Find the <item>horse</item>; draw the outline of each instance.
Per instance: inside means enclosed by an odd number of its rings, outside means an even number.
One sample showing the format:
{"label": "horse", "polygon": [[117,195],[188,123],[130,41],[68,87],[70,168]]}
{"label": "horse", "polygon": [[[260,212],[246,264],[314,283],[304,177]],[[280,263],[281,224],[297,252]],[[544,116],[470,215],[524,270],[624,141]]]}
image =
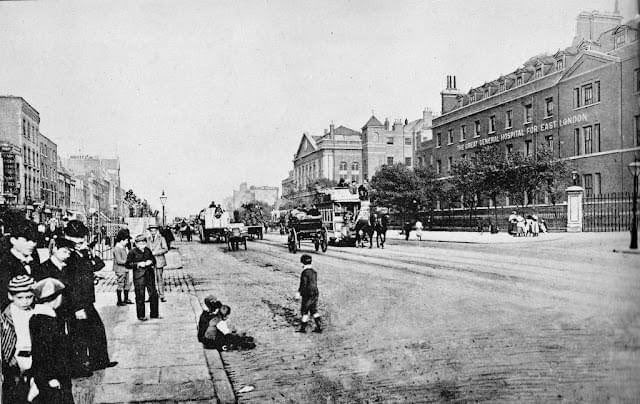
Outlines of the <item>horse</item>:
{"label": "horse", "polygon": [[[370,224],[376,221],[371,219],[375,216],[370,214],[369,219],[362,218],[358,219],[355,226],[356,240],[356,247],[364,247],[364,243],[365,239],[368,239],[370,245],[369,248],[372,248],[373,242],[374,225]],[[361,238],[361,232],[362,231],[363,235]]]}
{"label": "horse", "polygon": [[388,218],[385,214],[375,217],[374,225],[374,229],[376,233],[376,244],[377,248],[384,248],[384,244],[386,240],[386,235],[388,224]]}

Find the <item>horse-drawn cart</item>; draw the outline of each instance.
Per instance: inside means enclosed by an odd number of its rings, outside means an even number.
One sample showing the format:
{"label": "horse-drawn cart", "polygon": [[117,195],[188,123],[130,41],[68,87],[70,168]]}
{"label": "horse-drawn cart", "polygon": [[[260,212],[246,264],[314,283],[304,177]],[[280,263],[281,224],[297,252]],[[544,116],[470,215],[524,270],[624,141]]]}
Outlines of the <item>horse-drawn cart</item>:
{"label": "horse-drawn cart", "polygon": [[239,250],[239,245],[243,244],[245,250],[247,250],[247,238],[249,238],[249,234],[245,226],[241,223],[230,223],[225,232],[225,236],[226,242],[230,251],[235,251]]}
{"label": "horse-drawn cart", "polygon": [[295,253],[300,248],[302,240],[307,240],[312,242],[316,251],[322,250],[322,252],[326,252],[328,244],[328,236],[326,227],[323,224],[321,218],[317,218],[301,219],[291,218],[289,222],[288,237],[288,248],[290,252]]}

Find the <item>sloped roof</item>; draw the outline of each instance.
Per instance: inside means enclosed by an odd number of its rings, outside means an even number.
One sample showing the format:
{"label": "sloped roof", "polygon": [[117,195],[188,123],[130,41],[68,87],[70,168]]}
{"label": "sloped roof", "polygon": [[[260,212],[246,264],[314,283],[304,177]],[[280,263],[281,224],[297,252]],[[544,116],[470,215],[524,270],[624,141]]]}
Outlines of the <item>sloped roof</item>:
{"label": "sloped roof", "polygon": [[373,114],[371,117],[363,127],[364,128],[374,126],[383,126],[383,125]]}
{"label": "sloped roof", "polygon": [[341,125],[336,128],[335,128],[334,132],[339,135],[355,135],[359,136],[362,134],[359,132],[349,128],[342,125]]}

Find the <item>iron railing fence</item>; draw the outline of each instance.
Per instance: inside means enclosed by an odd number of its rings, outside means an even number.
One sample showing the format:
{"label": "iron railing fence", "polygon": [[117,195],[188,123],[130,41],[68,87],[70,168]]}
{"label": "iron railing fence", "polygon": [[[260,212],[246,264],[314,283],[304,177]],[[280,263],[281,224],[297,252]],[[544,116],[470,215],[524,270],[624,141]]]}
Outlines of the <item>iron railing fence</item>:
{"label": "iron railing fence", "polygon": [[583,231],[592,232],[601,232],[624,231],[631,229],[633,211],[632,213],[633,198],[633,194],[629,192],[601,194],[583,198]]}

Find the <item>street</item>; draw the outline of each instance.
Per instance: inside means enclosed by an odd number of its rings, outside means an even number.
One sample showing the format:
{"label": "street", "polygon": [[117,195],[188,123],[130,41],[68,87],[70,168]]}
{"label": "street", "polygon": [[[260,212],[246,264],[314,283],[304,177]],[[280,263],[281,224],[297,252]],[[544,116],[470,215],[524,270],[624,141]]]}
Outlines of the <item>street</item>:
{"label": "street", "polygon": [[[222,352],[222,358],[239,402],[333,402],[478,400],[483,401],[630,401],[640,395],[640,293],[640,255],[614,254],[595,242],[592,248],[575,249],[570,241],[507,245],[473,245],[469,244],[391,241],[384,250],[329,247],[328,253],[314,253],[312,245],[303,243],[301,254],[289,254],[283,236],[268,234],[263,241],[248,242],[248,250],[229,252],[224,244],[178,243],[185,270],[191,274],[200,297],[212,293],[232,308],[229,324],[256,338],[257,348],[249,351]],[[300,255],[306,251],[313,256],[320,292],[319,309],[326,327],[322,334],[295,332],[299,323],[299,302],[294,298],[301,270]],[[251,392],[238,393],[244,386],[254,386]]]}

